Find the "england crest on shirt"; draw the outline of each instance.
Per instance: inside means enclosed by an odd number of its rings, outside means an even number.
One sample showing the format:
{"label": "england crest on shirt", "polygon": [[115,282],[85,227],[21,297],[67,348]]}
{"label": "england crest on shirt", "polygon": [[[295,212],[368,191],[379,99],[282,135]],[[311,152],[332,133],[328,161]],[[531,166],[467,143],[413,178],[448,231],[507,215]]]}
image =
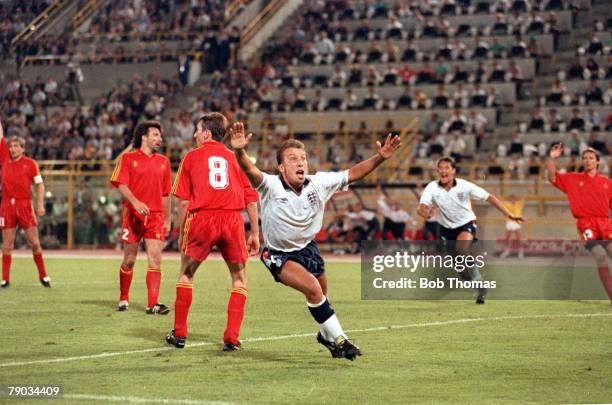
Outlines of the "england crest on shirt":
{"label": "england crest on shirt", "polygon": [[318,198],[317,194],[314,190],[309,192],[308,192],[306,196],[308,203],[313,207],[317,206],[318,204]]}

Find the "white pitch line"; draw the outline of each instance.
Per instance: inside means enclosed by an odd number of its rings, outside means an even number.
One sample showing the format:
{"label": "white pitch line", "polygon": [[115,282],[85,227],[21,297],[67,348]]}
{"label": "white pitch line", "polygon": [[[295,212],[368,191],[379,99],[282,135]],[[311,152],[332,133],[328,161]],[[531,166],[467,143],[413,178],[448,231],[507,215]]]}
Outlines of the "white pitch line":
{"label": "white pitch line", "polygon": [[61,395],[65,399],[84,400],[99,401],[129,403],[134,404],[164,404],[197,405],[232,405],[233,403],[222,401],[213,401],[182,399],[145,398],[141,397],[125,396],[108,396],[98,395],[76,394],[71,394],[69,395]]}
{"label": "white pitch line", "polygon": [[[565,318],[583,318],[612,316],[612,313],[589,313],[587,314],[562,314],[515,316],[492,317],[482,318],[466,318],[454,320],[430,322],[401,325],[393,325],[376,327],[361,329],[347,330],[346,333],[363,333],[379,331],[451,325],[490,321],[519,320]],[[171,347],[158,347],[156,348],[143,349],[119,352],[107,352],[90,355],[30,361],[5,363],[0,363],[0,368],[13,367],[40,364],[58,363],[121,356],[125,355],[167,351],[175,349]],[[257,342],[272,341],[315,336],[314,332],[298,334],[259,337],[240,339],[244,342]],[[190,348],[213,345],[213,342],[198,342],[194,343],[189,343],[186,347]]]}
{"label": "white pitch line", "polygon": [[[100,253],[80,253],[77,251],[72,252],[64,251],[45,251],[44,254],[45,259],[54,259],[77,260],[91,259],[102,260],[112,260],[121,261],[123,258],[123,254],[121,251],[117,252],[101,251]],[[359,264],[361,260],[361,255],[347,255],[341,256],[337,255],[325,254],[323,256],[325,261],[331,263],[350,263]],[[162,261],[180,261],[180,255],[176,252],[164,252],[162,256]],[[223,257],[218,252],[212,252],[206,260],[207,262],[214,261],[212,262],[224,261]],[[19,258],[32,259],[31,252],[17,251],[13,253],[13,258]],[[138,262],[147,261],[146,254],[142,253],[136,258]],[[259,257],[251,257],[248,261],[259,262]]]}

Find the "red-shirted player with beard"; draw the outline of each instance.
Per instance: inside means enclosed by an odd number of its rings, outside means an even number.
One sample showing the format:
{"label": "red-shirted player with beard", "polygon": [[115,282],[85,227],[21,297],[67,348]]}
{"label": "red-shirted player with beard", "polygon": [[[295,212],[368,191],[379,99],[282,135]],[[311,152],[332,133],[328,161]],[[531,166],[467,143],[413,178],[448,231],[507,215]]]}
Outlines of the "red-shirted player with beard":
{"label": "red-shirted player with beard", "polygon": [[121,155],[110,180],[112,185],[117,188],[124,198],[122,214],[123,222],[119,237],[124,244],[124,257],[120,270],[120,296],[117,311],[124,311],[128,309],[129,301],[129,292],[140,241],[144,238],[148,260],[148,268],[146,279],[148,294],[147,314],[169,314],[169,307],[158,302],[161,277],[161,253],[166,235],[170,228],[170,190],[171,186],[170,161],[158,152],[162,142],[161,125],[155,121],[140,122],[135,129],[132,144],[135,150]]}
{"label": "red-shirted player with beard", "polygon": [[557,144],[552,147],[546,163],[549,181],[562,191],[566,193],[573,216],[577,219],[577,228],[582,239],[586,241],[586,246],[597,261],[600,279],[612,303],[612,280],[607,263],[608,256],[612,257],[612,222],[609,216],[609,211],[612,207],[612,181],[608,178],[599,174],[598,169],[600,158],[599,152],[592,148],[588,148],[582,152],[582,164],[584,169],[583,173],[558,173],[555,161],[563,152],[563,144]]}
{"label": "red-shirted player with beard", "polygon": [[2,201],[0,207],[0,226],[3,238],[2,255],[2,279],[1,288],[7,288],[10,284],[10,276],[11,256],[17,224],[23,229],[27,239],[32,248],[34,261],[37,267],[40,281],[44,287],[51,287],[50,280],[46,273],[37,227],[37,221],[32,204],[30,188],[33,181],[36,186],[36,213],[40,216],[45,216],[44,200],[44,184],[37,165],[35,161],[25,156],[25,139],[14,135],[7,141],[4,137],[2,125],[0,121],[0,165],[2,169]]}

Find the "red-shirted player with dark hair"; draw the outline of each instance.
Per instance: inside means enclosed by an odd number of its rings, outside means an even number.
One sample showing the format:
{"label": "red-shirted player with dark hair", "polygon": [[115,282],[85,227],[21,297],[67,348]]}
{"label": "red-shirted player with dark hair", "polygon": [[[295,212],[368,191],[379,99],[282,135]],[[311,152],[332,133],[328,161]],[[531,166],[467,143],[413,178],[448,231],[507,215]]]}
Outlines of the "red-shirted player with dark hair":
{"label": "red-shirted player with dark hair", "polygon": [[588,148],[582,152],[582,162],[584,170],[582,173],[558,173],[555,161],[563,152],[563,144],[557,144],[552,147],[546,163],[549,181],[567,195],[572,214],[577,220],[577,227],[582,239],[586,241],[586,246],[597,261],[600,279],[612,303],[612,280],[607,263],[608,256],[612,257],[612,245],[610,241],[612,237],[612,223],[609,216],[609,211],[612,207],[612,181],[608,178],[599,174],[598,169],[600,161],[600,154],[594,149]]}
{"label": "red-shirted player with dark hair", "polygon": [[[248,180],[239,167],[234,155],[221,141],[226,135],[227,119],[221,113],[211,113],[205,115],[198,120],[194,137],[199,146],[186,154],[181,163],[171,192],[182,201],[179,204],[179,220],[182,225],[181,266],[176,291],[174,328],[166,337],[166,341],[178,348],[184,347],[187,334],[187,318],[192,299],[193,278],[200,264],[209,254],[213,246],[217,246],[227,265],[231,275],[232,287],[228,305],[228,319],[223,338],[223,351],[234,351],[239,349],[240,345],[238,338],[244,314],[244,308],[247,296],[245,265],[249,254],[254,255],[259,252],[259,231],[257,205],[258,195],[251,187]],[[247,242],[245,238],[244,222],[241,213],[246,206],[252,228]]]}
{"label": "red-shirted player with dark hair", "polygon": [[1,288],[7,288],[10,284],[10,269],[12,258],[12,252],[17,224],[23,229],[27,239],[32,248],[34,261],[37,267],[40,281],[44,287],[51,287],[50,279],[47,275],[38,234],[37,221],[32,204],[30,188],[33,181],[36,188],[36,215],[45,216],[44,200],[44,184],[37,165],[35,161],[25,156],[25,139],[14,135],[8,141],[4,138],[3,125],[0,121],[0,165],[2,169],[2,200],[0,206],[0,229],[2,229],[3,242],[2,251],[2,279]]}
{"label": "red-shirted player with dark hair", "polygon": [[162,140],[161,125],[155,121],[140,122],[135,129],[132,144],[136,150],[122,153],[110,180],[112,185],[117,188],[124,198],[122,214],[123,222],[119,237],[124,244],[124,258],[120,268],[120,296],[117,311],[124,311],[128,309],[129,301],[129,292],[140,241],[144,239],[146,247],[148,262],[146,281],[148,292],[147,314],[169,314],[169,307],[158,302],[161,275],[161,253],[166,235],[170,228],[170,205],[171,172],[169,159],[158,153]]}

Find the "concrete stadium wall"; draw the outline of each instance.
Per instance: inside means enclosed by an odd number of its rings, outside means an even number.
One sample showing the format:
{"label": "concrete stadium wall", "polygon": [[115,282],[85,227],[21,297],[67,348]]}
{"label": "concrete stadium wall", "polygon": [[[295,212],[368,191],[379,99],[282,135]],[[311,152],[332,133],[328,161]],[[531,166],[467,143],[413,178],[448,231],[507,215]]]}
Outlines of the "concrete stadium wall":
{"label": "concrete stadium wall", "polygon": [[[357,129],[361,121],[367,121],[368,128],[375,129],[384,128],[387,121],[392,120],[397,128],[402,128],[409,124],[414,118],[418,119],[418,124],[421,128],[427,121],[432,113],[436,112],[445,119],[452,111],[448,109],[436,109],[432,110],[406,110],[384,111],[357,111],[335,112],[300,112],[267,114],[261,113],[254,113],[249,115],[248,123],[250,128],[255,131],[261,131],[263,120],[272,118],[287,121],[294,132],[316,133],[317,131],[332,132],[336,130],[340,121],[345,121],[349,129]],[[488,128],[493,128],[495,124],[495,109],[479,108],[473,110],[483,113],[489,122]],[[463,109],[464,115],[469,109]]]}
{"label": "concrete stadium wall", "polygon": [[[162,63],[152,62],[147,63],[127,64],[112,64],[84,65],[80,66],[83,72],[84,80],[80,85],[80,87],[83,97],[87,99],[109,90],[120,81],[124,83],[129,83],[136,74],[144,78],[151,73],[165,78],[174,77],[177,73],[176,62],[164,62]],[[61,83],[65,80],[67,70],[66,66],[57,66],[34,65],[22,67],[22,74],[25,79],[32,83],[38,76],[45,80],[50,77]]]}

